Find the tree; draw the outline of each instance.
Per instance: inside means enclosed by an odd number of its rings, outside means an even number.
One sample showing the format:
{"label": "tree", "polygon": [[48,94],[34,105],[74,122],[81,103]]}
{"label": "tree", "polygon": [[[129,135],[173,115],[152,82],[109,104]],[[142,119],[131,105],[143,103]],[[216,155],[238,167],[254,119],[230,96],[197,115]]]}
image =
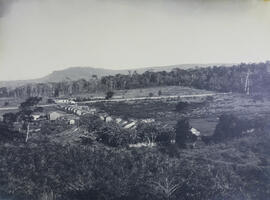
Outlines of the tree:
{"label": "tree", "polygon": [[189,123],[188,119],[182,119],[178,121],[176,127],[176,143],[179,147],[183,148],[186,147],[186,142],[190,141],[191,142],[195,140],[196,140],[196,136],[192,134],[191,130],[191,127]]}
{"label": "tree", "polygon": [[16,113],[5,113],[3,116],[3,122],[8,125],[11,126],[13,122],[16,122],[18,117]]}
{"label": "tree", "polygon": [[185,110],[189,105],[189,103],[185,102],[178,102],[176,105],[176,111],[180,112]]}
{"label": "tree", "polygon": [[37,104],[43,99],[40,97],[29,97],[25,102],[21,103],[20,108],[19,106],[20,110],[18,113],[19,118],[23,123],[23,128],[26,132],[26,135],[25,142],[27,142],[29,138],[29,129],[30,123],[32,120],[32,113],[36,112],[37,111],[41,111],[42,109],[41,107],[37,107]]}
{"label": "tree", "polygon": [[106,98],[107,100],[112,98],[114,94],[114,92],[112,91],[108,91],[106,94],[105,100]]}
{"label": "tree", "polygon": [[93,73],[92,78],[96,80],[98,79],[98,76],[95,74],[94,75]]}
{"label": "tree", "polygon": [[224,141],[224,140],[241,137],[247,130],[252,129],[261,130],[263,129],[265,125],[265,121],[264,120],[259,118],[257,119],[243,119],[239,118],[232,114],[224,114],[219,117],[219,121],[217,125],[216,126],[214,134],[213,133],[212,139],[216,142]]}
{"label": "tree", "polygon": [[154,95],[151,91],[148,95],[149,97],[153,97]]}

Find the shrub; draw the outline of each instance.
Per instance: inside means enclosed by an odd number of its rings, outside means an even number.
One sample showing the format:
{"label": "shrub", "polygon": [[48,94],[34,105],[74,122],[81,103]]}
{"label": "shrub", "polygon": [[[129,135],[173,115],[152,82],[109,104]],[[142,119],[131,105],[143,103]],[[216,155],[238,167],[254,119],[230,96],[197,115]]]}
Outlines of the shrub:
{"label": "shrub", "polygon": [[0,142],[17,141],[23,141],[23,137],[22,134],[16,131],[11,130],[11,127],[9,125],[2,122],[0,122]]}
{"label": "shrub", "polygon": [[17,121],[18,115],[15,113],[5,113],[3,116],[3,122],[8,125],[12,125],[12,123]]}
{"label": "shrub", "polygon": [[189,105],[189,103],[185,102],[178,102],[176,105],[176,109],[175,107],[176,111],[181,112],[185,110],[185,108],[186,110]]}
{"label": "shrub", "polygon": [[113,122],[107,123],[100,119],[98,116],[89,114],[81,117],[80,122],[81,126],[85,127],[88,131],[90,133],[95,135],[97,141],[109,146],[113,147],[124,146],[128,144],[130,140],[131,134],[128,130],[124,129],[117,124]]}
{"label": "shrub", "polygon": [[154,95],[151,91],[148,95],[149,97],[153,97]]}
{"label": "shrub", "polygon": [[67,130],[72,127],[70,126],[72,125],[68,125],[65,121],[61,120],[57,120],[53,121],[45,121],[41,126],[41,134],[46,135],[53,135],[58,134]]}
{"label": "shrub", "polygon": [[241,119],[232,114],[224,114],[220,116],[219,121],[216,127],[214,134],[213,133],[212,139],[216,142],[224,141],[225,140],[234,138],[238,138],[244,135],[249,133],[249,130],[257,131],[263,131],[266,124],[265,120],[260,118],[250,119]]}
{"label": "shrub", "polygon": [[196,140],[196,136],[192,134],[191,130],[191,127],[189,123],[188,119],[182,119],[177,122],[175,130],[176,130],[176,134],[175,138],[176,142],[177,145],[182,148],[186,147],[186,143],[188,142],[192,142]]}
{"label": "shrub", "polygon": [[112,98],[114,94],[114,92],[112,91],[108,91],[106,94],[105,99],[107,99],[107,100]]}

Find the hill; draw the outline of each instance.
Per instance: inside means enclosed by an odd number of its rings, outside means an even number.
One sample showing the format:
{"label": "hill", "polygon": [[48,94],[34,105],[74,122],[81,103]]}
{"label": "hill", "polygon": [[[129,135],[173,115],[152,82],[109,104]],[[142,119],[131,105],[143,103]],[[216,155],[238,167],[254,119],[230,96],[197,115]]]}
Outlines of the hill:
{"label": "hill", "polygon": [[97,75],[99,77],[110,75],[123,74],[127,74],[131,72],[135,71],[140,74],[145,72],[146,71],[151,71],[155,72],[160,71],[170,71],[175,68],[186,69],[198,67],[221,66],[230,66],[234,64],[223,64],[213,63],[211,64],[185,64],[165,66],[152,67],[136,68],[125,69],[117,70],[101,68],[87,67],[72,67],[62,70],[54,71],[48,75],[44,77],[36,79],[25,80],[5,81],[0,81],[0,87],[7,87],[14,88],[30,83],[39,83],[56,82],[60,82],[64,80],[75,80],[84,79],[89,80],[93,75]]}

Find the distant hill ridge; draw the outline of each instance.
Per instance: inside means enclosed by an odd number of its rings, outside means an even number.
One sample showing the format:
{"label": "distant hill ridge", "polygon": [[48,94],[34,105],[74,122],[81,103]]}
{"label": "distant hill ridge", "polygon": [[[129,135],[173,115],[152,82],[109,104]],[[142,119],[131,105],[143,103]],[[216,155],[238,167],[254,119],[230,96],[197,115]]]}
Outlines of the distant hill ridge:
{"label": "distant hill ridge", "polygon": [[136,68],[117,70],[101,68],[87,67],[71,67],[66,69],[54,71],[48,75],[42,78],[36,79],[25,80],[5,81],[0,81],[0,87],[10,87],[12,88],[21,86],[26,84],[33,83],[59,82],[67,80],[76,81],[74,80],[84,79],[89,80],[93,75],[97,75],[99,78],[103,76],[121,74],[127,74],[131,71],[132,72],[136,71],[138,73],[143,73],[146,71],[155,71],[153,72],[162,71],[170,71],[175,68],[186,69],[198,67],[221,66],[230,66],[234,65],[232,64],[210,63],[212,64],[185,64],[165,66],[154,67]]}

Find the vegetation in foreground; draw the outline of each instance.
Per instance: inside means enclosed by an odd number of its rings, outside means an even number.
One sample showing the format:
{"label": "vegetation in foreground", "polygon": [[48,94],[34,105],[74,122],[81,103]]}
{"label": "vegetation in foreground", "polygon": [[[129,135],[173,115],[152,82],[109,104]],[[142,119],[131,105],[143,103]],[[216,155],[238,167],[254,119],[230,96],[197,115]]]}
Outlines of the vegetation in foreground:
{"label": "vegetation in foreground", "polygon": [[[15,140],[11,141],[1,139],[6,136],[1,134],[0,157],[0,194],[9,195],[20,200],[28,199],[53,200],[79,200],[98,199],[102,200],[135,199],[144,200],[149,199],[172,200],[176,199],[195,200],[199,199],[212,200],[246,200],[250,199],[266,200],[270,194],[270,156],[270,151],[269,147],[270,137],[265,126],[255,123],[251,126],[245,126],[251,122],[232,116],[222,116],[211,139],[212,144],[198,148],[186,149],[186,144],[195,140],[190,135],[188,119],[179,120],[175,130],[176,144],[170,143],[171,138],[165,137],[166,133],[151,125],[141,125],[136,134],[138,138],[134,138],[143,141],[150,138],[154,138],[156,142],[160,139],[159,145],[151,148],[144,147],[140,148],[131,148],[126,145],[130,141],[132,132],[125,132],[112,124],[105,124],[96,118],[89,120],[94,123],[90,123],[88,118],[82,119],[81,123],[85,123],[87,129],[96,136],[96,142],[89,144],[81,144],[65,146],[52,142],[45,137],[37,142],[22,143]],[[252,134],[243,134],[252,128]],[[264,127],[263,131],[255,126]],[[230,134],[233,129],[238,130]]]}
{"label": "vegetation in foreground", "polygon": [[1,145],[0,149],[1,155],[1,168],[0,173],[1,181],[0,192],[16,195],[20,199],[43,199],[47,196],[53,195],[50,199],[70,199],[74,200],[93,199],[190,199],[238,199],[257,199],[266,200],[270,194],[270,189],[269,145],[270,139],[269,135],[255,135],[235,140],[231,142],[207,146],[199,150],[181,150],[173,147],[174,154],[170,156],[160,147],[155,148],[125,149],[106,148],[102,145],[63,147],[59,145],[45,142],[37,146],[25,145],[18,146],[12,145]]}

